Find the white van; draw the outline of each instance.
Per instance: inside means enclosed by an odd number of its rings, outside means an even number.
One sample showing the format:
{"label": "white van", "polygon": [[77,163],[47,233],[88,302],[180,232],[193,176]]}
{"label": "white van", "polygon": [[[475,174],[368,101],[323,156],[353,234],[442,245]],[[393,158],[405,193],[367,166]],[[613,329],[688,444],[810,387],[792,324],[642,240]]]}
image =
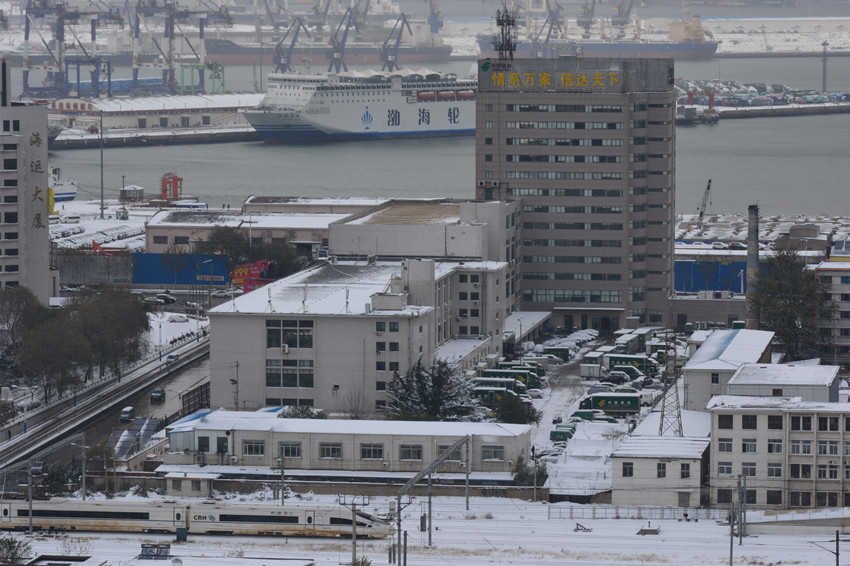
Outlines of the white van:
{"label": "white van", "polygon": [[122,409],[120,416],[120,422],[130,422],[133,418],[134,408],[131,406],[127,406]]}
{"label": "white van", "polygon": [[77,224],[81,222],[80,216],[76,215],[65,215],[60,218],[61,223],[72,224]]}

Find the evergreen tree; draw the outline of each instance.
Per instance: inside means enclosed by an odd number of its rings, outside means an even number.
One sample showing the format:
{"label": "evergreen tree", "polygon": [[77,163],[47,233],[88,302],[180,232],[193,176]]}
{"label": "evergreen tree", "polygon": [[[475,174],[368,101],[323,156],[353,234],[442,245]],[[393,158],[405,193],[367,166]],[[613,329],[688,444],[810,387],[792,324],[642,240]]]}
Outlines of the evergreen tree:
{"label": "evergreen tree", "polygon": [[509,394],[504,394],[498,401],[494,410],[494,414],[497,421],[504,423],[515,424],[538,424],[542,416],[541,412],[536,410],[531,403],[526,403],[517,396]]}
{"label": "evergreen tree", "polygon": [[455,374],[454,369],[446,361],[438,360],[429,368],[425,368],[420,360],[403,375],[396,373],[393,379],[388,385],[387,413],[390,418],[398,420],[476,420],[477,402],[472,396],[472,383],[464,378]]}
{"label": "evergreen tree", "polygon": [[805,269],[795,250],[780,250],[760,265],[759,273],[752,287],[747,291],[748,298],[757,315],[760,329],[774,331],[776,339],[785,345],[786,354],[791,361],[816,356],[818,351],[818,320],[830,320],[834,315],[837,306],[830,299],[828,282],[819,281],[812,270]]}

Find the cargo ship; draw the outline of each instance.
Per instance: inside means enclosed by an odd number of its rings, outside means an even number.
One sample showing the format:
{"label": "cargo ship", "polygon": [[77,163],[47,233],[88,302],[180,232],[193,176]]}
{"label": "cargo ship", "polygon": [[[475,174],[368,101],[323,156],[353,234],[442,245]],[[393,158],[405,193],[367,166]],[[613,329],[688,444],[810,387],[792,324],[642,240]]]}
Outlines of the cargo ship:
{"label": "cargo ship", "polygon": [[[205,62],[217,62],[226,65],[249,65],[256,64],[275,65],[275,45],[254,43],[239,44],[229,39],[205,38],[206,53]],[[398,47],[398,58],[408,64],[447,62],[452,52],[452,46],[445,44],[423,45],[414,45],[403,43]],[[380,65],[381,44],[373,42],[348,42],[345,46],[345,60],[348,64],[371,65]],[[330,47],[325,44],[297,44],[293,49],[292,62],[299,65],[308,63],[320,66],[329,62],[328,54]]]}
{"label": "cargo ship", "polygon": [[365,72],[349,71],[332,74],[271,73],[268,77],[268,92],[258,107],[241,112],[265,143],[310,142],[420,137],[475,134],[475,101],[477,90],[477,79],[459,79],[453,74],[445,74],[422,69],[417,71],[401,70],[390,72],[369,71]]}
{"label": "cargo ship", "polygon": [[[671,58],[678,60],[711,59],[719,47],[709,31],[703,28],[698,15],[684,19],[671,21],[669,25],[669,37],[662,39],[635,38],[631,39],[615,38],[580,39],[554,38],[538,44],[526,41],[518,41],[514,55],[518,58],[556,58],[562,56],[578,56],[605,58]],[[482,58],[497,57],[490,36],[479,36],[478,42]]]}

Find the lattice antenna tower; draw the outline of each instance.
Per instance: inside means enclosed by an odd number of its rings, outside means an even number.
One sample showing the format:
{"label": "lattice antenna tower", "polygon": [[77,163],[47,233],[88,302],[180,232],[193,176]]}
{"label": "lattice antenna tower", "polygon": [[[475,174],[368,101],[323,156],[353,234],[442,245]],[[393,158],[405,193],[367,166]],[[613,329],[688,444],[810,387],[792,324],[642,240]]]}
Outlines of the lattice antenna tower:
{"label": "lattice antenna tower", "polygon": [[663,390],[661,402],[661,410],[658,435],[663,436],[670,431],[673,436],[683,437],[682,414],[678,382],[681,374],[676,365],[677,352],[676,335],[672,328],[667,328],[665,332],[665,381],[669,380],[669,385]]}
{"label": "lattice antenna tower", "polygon": [[498,33],[492,37],[492,43],[500,61],[512,61],[514,52],[516,49],[515,31],[516,19],[505,5],[502,10],[497,10],[496,22],[498,29]]}

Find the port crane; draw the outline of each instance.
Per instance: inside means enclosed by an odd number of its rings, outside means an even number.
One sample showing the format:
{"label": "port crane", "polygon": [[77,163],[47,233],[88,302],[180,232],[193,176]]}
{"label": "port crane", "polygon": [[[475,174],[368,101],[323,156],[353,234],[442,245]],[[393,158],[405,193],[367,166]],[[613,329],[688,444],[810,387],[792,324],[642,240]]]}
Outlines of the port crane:
{"label": "port crane", "polygon": [[[133,89],[138,88],[139,71],[142,66],[140,53],[141,49],[140,34],[142,18],[163,17],[165,21],[164,29],[165,49],[155,39],[151,38],[165,63],[158,65],[162,69],[162,84],[170,92],[178,92],[175,68],[175,28],[178,22],[184,22],[197,17],[199,24],[199,52],[193,47],[188,38],[184,38],[200,66],[204,64],[205,52],[204,48],[205,26],[206,22],[232,24],[232,19],[226,7],[220,7],[206,0],[202,0],[197,8],[181,8],[175,0],[138,0],[136,7],[133,31]],[[204,73],[200,73],[199,89],[204,90]]]}
{"label": "port crane", "polygon": [[709,179],[705,190],[703,196],[698,212],[697,229],[701,229],[705,213],[709,199],[711,186],[711,179]]}
{"label": "port crane", "polygon": [[[534,39],[532,43],[533,52],[539,57],[543,55],[537,50],[546,49],[554,32],[559,35],[563,35],[563,29],[561,25],[561,13],[563,9],[562,5],[555,0],[546,0],[547,17]],[[546,31],[545,37],[541,40],[544,30]]]}
{"label": "port crane", "polygon": [[399,48],[405,28],[412,36],[412,32],[405,14],[401,13],[397,19],[389,35],[382,45],[380,57],[383,62],[382,70],[391,71],[399,69],[397,61]]}
{"label": "port crane", "polygon": [[[292,71],[292,55],[301,29],[310,38],[309,32],[301,17],[296,17],[282,38],[275,47],[275,54],[276,68],[274,72],[283,73]],[[292,33],[292,37],[288,44],[286,50],[282,49],[290,33]]]}
{"label": "port crane", "polygon": [[620,28],[620,35],[623,35],[623,28],[629,25],[631,9],[633,4],[633,0],[629,0],[628,5],[624,6],[626,0],[622,0],[614,9],[616,11],[616,15],[611,16],[610,23],[612,27]]}
{"label": "port crane", "polygon": [[429,7],[429,14],[427,19],[430,31],[433,34],[437,34],[443,28],[445,24],[441,8],[439,6],[436,0],[427,0]]}
{"label": "port crane", "polygon": [[[68,65],[92,65],[97,72],[99,66],[96,54],[96,31],[99,26],[116,25],[123,27],[124,21],[119,11],[99,0],[90,3],[87,9],[74,8],[61,0],[28,0],[25,10],[24,31],[23,92],[28,95],[32,94],[62,96],[68,93],[66,79]],[[34,65],[29,55],[30,34],[33,28],[50,56],[51,62],[41,66]],[[92,54],[88,53],[71,26],[81,23],[84,19],[90,21]],[[66,26],[83,52],[83,58],[66,61]],[[42,19],[52,22],[53,50],[35,23]],[[46,85],[37,87],[29,85],[29,73],[34,70],[43,70],[47,72]]]}
{"label": "port crane", "polygon": [[340,70],[349,71],[344,60],[344,52],[349,33],[352,26],[356,28],[358,24],[354,16],[352,8],[348,8],[338,24],[334,33],[330,39],[331,49],[325,54],[329,61],[328,73],[332,70],[338,73]]}
{"label": "port crane", "polygon": [[595,8],[596,0],[586,0],[578,9],[578,14],[576,18],[576,26],[584,29],[583,35],[586,39],[590,37],[590,28],[592,27]]}

